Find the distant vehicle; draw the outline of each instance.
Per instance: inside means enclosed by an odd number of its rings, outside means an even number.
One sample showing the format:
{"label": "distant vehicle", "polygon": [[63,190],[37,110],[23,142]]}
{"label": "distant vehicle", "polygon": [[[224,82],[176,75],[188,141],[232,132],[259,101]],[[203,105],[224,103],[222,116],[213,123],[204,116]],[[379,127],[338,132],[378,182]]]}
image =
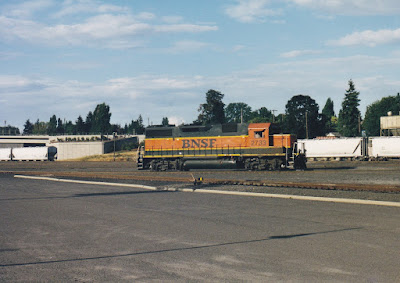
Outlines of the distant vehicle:
{"label": "distant vehicle", "polygon": [[145,146],[138,149],[138,169],[150,169],[156,171],[177,170],[227,168],[243,168],[249,170],[277,170],[288,167],[289,163],[294,164],[296,169],[303,169],[307,166],[304,154],[296,152],[296,136],[291,134],[282,134],[276,124],[267,123],[255,123],[247,124],[230,123],[205,126],[191,125],[186,125],[175,127],[167,127],[157,126],[147,128],[145,132]]}

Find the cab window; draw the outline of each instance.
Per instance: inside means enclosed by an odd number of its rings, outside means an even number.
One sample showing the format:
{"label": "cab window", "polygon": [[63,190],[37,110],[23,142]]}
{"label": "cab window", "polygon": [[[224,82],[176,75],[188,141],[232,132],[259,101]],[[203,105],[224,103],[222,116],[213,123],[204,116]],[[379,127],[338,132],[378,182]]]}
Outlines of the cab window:
{"label": "cab window", "polygon": [[254,131],[254,138],[263,138],[264,136],[264,131],[266,130],[261,130],[263,131]]}

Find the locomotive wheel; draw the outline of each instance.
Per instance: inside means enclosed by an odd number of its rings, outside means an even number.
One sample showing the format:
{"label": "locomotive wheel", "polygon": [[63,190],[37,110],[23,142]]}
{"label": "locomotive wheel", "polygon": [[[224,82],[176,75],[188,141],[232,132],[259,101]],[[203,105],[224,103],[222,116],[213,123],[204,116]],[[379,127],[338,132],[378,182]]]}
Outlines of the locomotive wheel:
{"label": "locomotive wheel", "polygon": [[257,171],[261,170],[260,165],[260,160],[257,158],[250,158],[245,160],[245,169],[249,170],[250,171]]}
{"label": "locomotive wheel", "polygon": [[277,158],[275,158],[269,161],[269,170],[273,171],[280,170],[282,168],[282,164],[283,164],[282,160]]}

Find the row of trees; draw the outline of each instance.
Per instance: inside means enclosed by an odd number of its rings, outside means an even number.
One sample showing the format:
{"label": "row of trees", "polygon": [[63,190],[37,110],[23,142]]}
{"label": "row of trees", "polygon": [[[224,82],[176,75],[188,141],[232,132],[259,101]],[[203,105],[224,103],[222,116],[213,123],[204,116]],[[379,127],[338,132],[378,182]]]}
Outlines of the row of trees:
{"label": "row of trees", "polygon": [[110,121],[111,115],[110,108],[107,104],[103,103],[97,105],[94,111],[88,111],[85,122],[80,115],[75,122],[62,120],[54,115],[46,122],[37,120],[35,123],[31,123],[29,119],[25,122],[24,127],[23,134],[30,135],[28,134],[47,135],[78,134],[110,134],[114,132],[121,134],[135,133],[140,134],[144,133],[144,129],[143,120],[140,114],[138,120],[133,120],[128,124],[123,127],[117,124],[111,124]]}
{"label": "row of trees", "polygon": [[[339,132],[342,136],[351,137],[361,135],[362,129],[369,135],[380,135],[380,117],[386,115],[388,111],[399,113],[400,109],[400,95],[385,97],[367,107],[365,118],[362,121],[359,109],[359,93],[350,79],[338,117],[335,113],[333,102],[329,97],[320,113],[319,106],[310,96],[301,94],[293,96],[286,104],[284,114],[275,115],[274,111],[262,106],[254,111],[248,104],[241,102],[231,103],[227,105],[223,102],[224,94],[211,88],[206,94],[206,102],[200,105],[198,109],[199,114],[193,124],[202,125],[219,123],[246,122],[250,123],[273,122],[279,124],[284,132],[296,134],[300,138],[311,138],[324,135],[330,132]],[[133,120],[123,127],[117,124],[110,124],[111,113],[108,105],[103,103],[97,105],[94,111],[89,111],[84,121],[80,115],[75,122],[62,120],[53,115],[48,122],[38,121],[31,123],[28,118],[24,126],[23,134],[46,134],[50,135],[65,134],[104,134],[116,132],[120,134],[144,133],[144,126],[141,114],[137,120]],[[164,117],[160,123],[165,126],[169,125],[168,118]],[[10,128],[2,130],[8,132]]]}
{"label": "row of trees", "polygon": [[342,136],[349,137],[360,136],[363,130],[369,135],[379,135],[380,127],[380,117],[385,116],[388,111],[399,113],[400,109],[400,95],[386,97],[381,100],[370,105],[367,109],[364,122],[361,118],[361,114],[359,110],[359,93],[356,89],[352,79],[348,83],[348,88],[345,93],[341,109],[338,116],[335,115],[334,104],[330,97],[328,98],[321,112],[319,112],[319,107],[315,100],[309,96],[300,94],[292,97],[287,103],[285,109],[285,113],[275,116],[272,110],[268,110],[265,106],[253,111],[251,107],[245,103],[241,102],[228,104],[225,108],[223,101],[224,94],[214,90],[209,90],[206,94],[206,102],[200,105],[198,118],[192,123],[197,124],[205,124],[233,122],[248,122],[252,123],[261,122],[274,122],[279,124],[284,132],[296,134],[300,138],[312,138],[318,136],[323,136],[330,132],[339,132]]}

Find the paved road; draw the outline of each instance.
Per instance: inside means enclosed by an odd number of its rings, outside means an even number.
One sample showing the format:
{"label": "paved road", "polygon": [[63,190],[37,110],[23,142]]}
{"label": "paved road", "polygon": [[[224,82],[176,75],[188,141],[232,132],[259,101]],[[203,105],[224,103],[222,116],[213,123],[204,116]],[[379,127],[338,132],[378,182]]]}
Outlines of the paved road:
{"label": "paved road", "polygon": [[36,180],[15,179],[10,175],[0,174],[0,281],[133,281],[138,282],[161,281],[201,281],[306,282],[334,281],[339,282],[400,282],[400,208],[304,201],[173,192],[158,192],[126,188],[64,183]]}

